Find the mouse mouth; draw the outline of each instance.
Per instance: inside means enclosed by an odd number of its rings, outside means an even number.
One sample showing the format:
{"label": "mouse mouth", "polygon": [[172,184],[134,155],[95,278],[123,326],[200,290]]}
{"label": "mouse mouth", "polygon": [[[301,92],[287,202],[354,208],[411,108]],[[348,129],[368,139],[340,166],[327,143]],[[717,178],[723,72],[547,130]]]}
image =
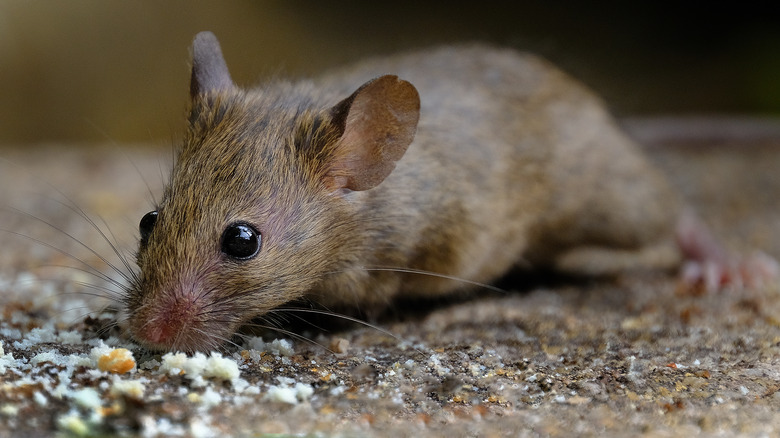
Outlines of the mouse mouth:
{"label": "mouse mouth", "polygon": [[238,325],[234,329],[231,325],[219,324],[211,324],[203,321],[193,320],[175,320],[165,317],[157,319],[152,319],[141,323],[141,327],[131,331],[131,337],[149,350],[158,351],[179,351],[188,353],[201,352],[208,352],[221,349],[225,343],[229,342]]}
{"label": "mouse mouth", "polygon": [[181,351],[189,353],[198,351],[207,352],[220,349],[224,344],[229,342],[241,323],[236,312],[221,311],[212,303],[204,303],[202,299],[188,299],[188,297],[175,296],[156,302],[148,302],[129,315],[128,322],[131,337],[148,349],[156,351]]}

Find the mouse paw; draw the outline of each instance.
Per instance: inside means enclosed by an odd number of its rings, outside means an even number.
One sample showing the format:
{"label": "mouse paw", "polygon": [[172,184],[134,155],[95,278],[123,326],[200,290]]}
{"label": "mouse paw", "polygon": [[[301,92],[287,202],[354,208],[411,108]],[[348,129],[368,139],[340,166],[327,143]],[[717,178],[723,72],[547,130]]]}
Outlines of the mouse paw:
{"label": "mouse paw", "polygon": [[774,258],[762,252],[756,252],[748,256],[732,256],[712,234],[704,223],[691,211],[684,211],[678,223],[676,233],[677,242],[685,258],[681,273],[681,286],[683,291],[690,294],[714,293],[724,287],[763,287],[780,279],[780,266]]}
{"label": "mouse paw", "polygon": [[757,252],[748,256],[726,261],[722,258],[712,259],[689,260],[684,263],[681,270],[681,292],[694,295],[717,292],[725,287],[744,288],[758,288],[766,286],[780,279],[780,264],[772,257],[762,252]]}
{"label": "mouse paw", "polygon": [[775,282],[780,278],[780,265],[771,255],[758,251],[744,258],[737,263],[737,274],[742,284],[748,287],[763,287]]}
{"label": "mouse paw", "polygon": [[687,260],[682,267],[680,275],[680,283],[678,287],[678,293],[686,295],[700,295],[714,292],[720,289],[727,280],[728,275],[722,264],[711,261],[701,261]]}

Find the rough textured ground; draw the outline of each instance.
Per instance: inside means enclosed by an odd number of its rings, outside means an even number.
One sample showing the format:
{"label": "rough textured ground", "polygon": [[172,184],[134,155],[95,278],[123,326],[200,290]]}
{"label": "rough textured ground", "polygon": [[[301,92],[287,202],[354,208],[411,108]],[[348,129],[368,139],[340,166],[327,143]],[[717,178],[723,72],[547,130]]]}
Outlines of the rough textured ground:
{"label": "rough textured ground", "polygon": [[[101,287],[108,283],[81,270],[55,268],[59,265],[78,266],[66,253],[105,269],[99,255],[112,255],[97,232],[58,194],[58,190],[94,217],[105,218],[125,252],[132,253],[137,220],[150,208],[151,193],[157,194],[171,154],[129,147],[86,149],[45,147],[3,150],[2,155],[12,161],[0,163],[0,229],[0,327],[0,436],[72,434],[99,435],[125,434],[206,436],[279,434],[369,436],[565,436],[578,435],[723,436],[774,436],[780,431],[780,291],[777,286],[727,289],[713,295],[682,292],[675,276],[662,273],[628,276],[612,281],[515,280],[512,293],[485,293],[472,299],[429,305],[424,309],[397,309],[408,316],[381,322],[395,337],[374,329],[357,327],[305,334],[329,349],[294,339],[290,350],[284,343],[249,343],[245,349],[224,352],[230,363],[214,358],[203,372],[194,361],[171,371],[174,358],[148,355],[130,345],[137,365],[126,374],[100,370],[97,359],[109,351],[96,336],[99,326],[113,316],[94,311],[106,303],[82,292],[95,293],[84,282]],[[716,130],[714,137],[692,129],[693,137],[674,132],[674,142],[663,135],[669,124],[644,124],[634,128],[650,145],[648,149],[721,237],[735,250],[761,249],[780,258],[780,137],[774,132]],[[126,346],[122,341],[107,337],[107,345]],[[214,370],[226,363],[227,371]]]}

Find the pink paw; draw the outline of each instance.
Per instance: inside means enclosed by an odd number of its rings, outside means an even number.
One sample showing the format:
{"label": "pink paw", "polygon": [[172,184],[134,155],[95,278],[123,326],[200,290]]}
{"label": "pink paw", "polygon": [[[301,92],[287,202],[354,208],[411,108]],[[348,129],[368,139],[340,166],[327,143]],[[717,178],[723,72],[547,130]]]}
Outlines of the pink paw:
{"label": "pink paw", "polygon": [[681,272],[682,285],[688,293],[709,293],[719,291],[723,286],[742,287],[760,287],[776,281],[780,278],[780,266],[774,258],[762,252],[758,252],[745,257],[735,257],[729,254],[712,234],[704,223],[693,212],[687,211],[682,214],[677,227],[677,241],[686,259]]}
{"label": "pink paw", "polygon": [[728,286],[739,288],[743,287],[754,288],[765,286],[780,279],[780,264],[772,257],[762,252],[757,252],[747,257],[731,260],[716,259],[693,260],[687,260],[682,267],[681,274],[682,286],[690,293],[711,293],[716,292],[722,288]]}

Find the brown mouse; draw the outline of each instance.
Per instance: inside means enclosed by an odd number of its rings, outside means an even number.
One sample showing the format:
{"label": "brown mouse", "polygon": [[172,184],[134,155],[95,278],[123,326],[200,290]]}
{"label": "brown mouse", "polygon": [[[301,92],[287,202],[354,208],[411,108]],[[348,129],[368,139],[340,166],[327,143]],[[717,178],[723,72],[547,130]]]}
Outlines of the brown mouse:
{"label": "brown mouse", "polygon": [[215,35],[204,31],[194,39],[189,126],[160,204],[140,221],[141,240],[137,260],[141,272],[126,299],[126,323],[131,337],[150,349],[192,351],[219,348],[244,324],[292,300],[305,298],[330,308],[377,312],[399,297],[434,297],[494,281],[516,266],[540,266],[587,275],[608,275],[629,269],[668,269],[679,265],[684,253],[701,252],[700,258],[724,259],[723,251],[687,221],[689,239],[674,241],[684,206],[677,193],[617,126],[595,94],[556,68],[533,55],[479,45],[442,48],[364,62],[310,81],[275,81],[247,90],[233,84]]}

